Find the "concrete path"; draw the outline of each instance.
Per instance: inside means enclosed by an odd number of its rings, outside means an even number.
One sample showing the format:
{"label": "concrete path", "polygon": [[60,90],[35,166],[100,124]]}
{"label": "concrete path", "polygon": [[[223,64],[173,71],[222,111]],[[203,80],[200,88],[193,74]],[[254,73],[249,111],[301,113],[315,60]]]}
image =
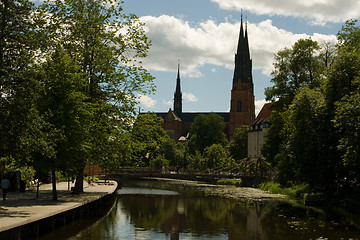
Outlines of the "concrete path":
{"label": "concrete path", "polygon": [[78,207],[87,203],[98,199],[106,195],[113,193],[117,188],[117,183],[114,181],[110,181],[106,184],[102,183],[96,183],[91,186],[84,182],[84,193],[77,195],[72,194],[68,189],[68,183],[66,182],[57,183],[58,201],[52,201],[52,188],[51,184],[44,184],[40,186],[39,194],[39,198],[36,198],[36,189],[32,190],[28,190],[24,193],[14,192],[8,192],[7,199],[5,202],[0,199],[0,232],[16,227],[47,217]]}

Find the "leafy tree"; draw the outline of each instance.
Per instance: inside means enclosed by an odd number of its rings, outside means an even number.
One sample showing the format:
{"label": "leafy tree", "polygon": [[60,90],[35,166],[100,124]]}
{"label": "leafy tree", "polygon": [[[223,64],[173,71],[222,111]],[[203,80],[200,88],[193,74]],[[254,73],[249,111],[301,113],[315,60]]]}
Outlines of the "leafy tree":
{"label": "leafy tree", "polygon": [[53,184],[55,184],[55,170],[61,170],[71,175],[76,174],[76,170],[81,166],[84,160],[88,158],[90,145],[89,140],[89,120],[92,114],[91,104],[85,100],[87,100],[82,90],[86,85],[85,79],[78,72],[78,67],[73,59],[66,54],[59,45],[50,59],[49,57],[42,67],[43,90],[39,102],[39,110],[46,122],[50,124],[52,135],[51,143],[54,144],[55,154],[49,161],[49,165],[53,175]]}
{"label": "leafy tree", "polygon": [[228,152],[225,151],[224,147],[220,144],[214,144],[210,146],[205,148],[203,155],[204,161],[204,165],[205,169],[223,168],[227,166],[230,162],[231,164],[231,159]]}
{"label": "leafy tree", "polygon": [[267,160],[266,161],[270,163],[272,167],[276,167],[278,163],[276,159],[276,155],[280,152],[280,148],[282,141],[282,139],[281,132],[284,126],[284,122],[283,115],[285,115],[277,111],[273,111],[271,115],[270,120],[271,124],[265,135],[266,139],[261,149],[261,153],[263,157]]}
{"label": "leafy tree", "polygon": [[228,144],[225,133],[223,131],[225,127],[225,123],[222,117],[215,113],[211,113],[207,115],[203,114],[198,115],[194,120],[191,126],[190,135],[190,139],[188,143],[191,153],[195,153],[196,151],[203,152],[205,148],[214,144],[220,144],[224,146]]}
{"label": "leafy tree", "polygon": [[0,157],[11,157],[15,159],[18,165],[28,164],[29,160],[29,154],[37,148],[43,148],[40,138],[41,134],[42,121],[36,109],[35,103],[39,86],[38,81],[34,78],[35,72],[34,67],[35,53],[38,49],[40,40],[37,35],[36,31],[38,22],[33,18],[35,9],[34,4],[26,0],[22,0],[16,1],[12,0],[10,1],[3,1],[0,5],[0,10],[1,14],[0,21]]}
{"label": "leafy tree", "polygon": [[163,144],[168,141],[168,136],[161,126],[163,120],[155,115],[156,114],[143,114],[138,116],[131,132],[132,145],[133,159],[133,166],[147,166],[150,160],[156,157],[160,154],[160,150]]}
{"label": "leafy tree", "polygon": [[169,162],[170,166],[179,167],[180,167],[184,157],[184,153],[185,149],[184,145],[181,143],[177,143],[172,139],[168,138],[162,145],[160,149],[160,154],[162,154],[165,158],[165,159],[169,160]]}
{"label": "leafy tree", "polygon": [[230,143],[230,153],[232,157],[233,158],[238,161],[242,159],[247,157],[248,153],[248,133],[249,127],[244,125],[238,128],[236,128],[234,134],[233,139]]}
{"label": "leafy tree", "polygon": [[319,86],[319,83],[322,71],[325,66],[325,63],[321,63],[320,59],[317,54],[320,49],[319,43],[310,39],[300,39],[293,45],[291,49],[287,48],[284,49],[275,54],[275,62],[273,63],[275,70],[271,73],[272,77],[271,81],[275,84],[273,86],[265,89],[265,93],[267,100],[274,100],[278,98],[280,99],[276,105],[285,106],[291,104],[297,90],[298,90],[305,86],[312,88]]}
{"label": "leafy tree", "polygon": [[[311,188],[320,188],[333,183],[328,177],[328,169],[326,156],[325,152],[328,150],[323,146],[324,141],[323,137],[324,133],[325,107],[325,100],[324,96],[321,92],[307,88],[303,88],[296,96],[288,111],[285,112],[286,117],[283,132],[284,136],[283,149],[285,158],[282,158],[282,161],[287,161],[288,169],[280,169],[283,171],[290,171],[294,175],[287,181],[292,181],[296,180],[300,182],[304,182],[309,184]],[[280,170],[279,177],[281,178],[285,175]]]}
{"label": "leafy tree", "polygon": [[[142,24],[135,15],[128,16],[122,13],[121,1],[113,0],[102,1],[94,0],[77,1],[73,0],[57,0],[53,1],[47,1],[40,7],[47,15],[47,34],[49,41],[48,46],[56,46],[59,42],[71,58],[76,59],[80,72],[86,80],[87,85],[83,90],[88,102],[92,104],[94,112],[89,120],[90,156],[94,161],[105,166],[110,149],[109,140],[116,136],[116,130],[123,131],[124,127],[129,124],[130,120],[135,114],[137,93],[146,93],[154,91],[153,77],[144,69],[140,65],[139,59],[146,56],[150,44],[142,28]],[[86,160],[84,159],[79,164],[77,181],[75,187],[76,192],[82,191],[82,175]]]}
{"label": "leafy tree", "polygon": [[342,163],[346,177],[344,175],[345,182],[344,184],[346,188],[353,189],[353,190],[359,188],[360,179],[358,175],[360,168],[360,151],[358,146],[360,146],[360,135],[359,137],[360,129],[360,92],[350,96],[346,96],[340,101],[336,103],[336,113],[334,121],[335,126],[340,137],[339,141],[338,148],[341,154]]}

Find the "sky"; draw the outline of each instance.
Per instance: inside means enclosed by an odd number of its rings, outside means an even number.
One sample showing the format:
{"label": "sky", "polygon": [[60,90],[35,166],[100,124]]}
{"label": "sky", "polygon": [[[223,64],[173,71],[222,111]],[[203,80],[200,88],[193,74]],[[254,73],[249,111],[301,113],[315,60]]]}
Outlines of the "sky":
{"label": "sky", "polygon": [[155,77],[156,93],[151,95],[139,96],[141,111],[167,112],[169,108],[173,108],[173,100],[176,83],[178,62],[180,60],[180,68],[181,88],[183,95],[183,112],[228,112],[230,108],[230,95],[234,66],[234,59],[239,35],[241,16],[243,11],[243,20],[248,22],[248,32],[250,51],[253,64],[253,75],[256,112],[260,110],[265,101],[264,88],[271,86],[271,74],[274,54],[286,47],[291,47],[298,39],[310,37],[320,43],[336,43],[336,34],[340,31],[346,20],[360,18],[360,1],[356,0],[270,0],[139,0],[125,0],[123,6],[124,12],[136,14],[145,24],[144,28],[148,37],[153,42],[147,57],[143,62],[143,66]]}

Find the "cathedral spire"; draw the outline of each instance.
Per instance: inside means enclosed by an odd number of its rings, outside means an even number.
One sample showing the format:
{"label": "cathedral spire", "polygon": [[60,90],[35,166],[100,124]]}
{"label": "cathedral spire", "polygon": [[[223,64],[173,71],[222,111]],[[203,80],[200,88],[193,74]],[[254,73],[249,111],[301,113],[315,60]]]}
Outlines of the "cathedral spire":
{"label": "cathedral spire", "polygon": [[241,12],[241,20],[239,38],[238,42],[237,51],[235,55],[235,65],[233,83],[241,82],[246,83],[252,84],[253,83],[252,76],[252,61],[250,58],[249,46],[248,41],[247,20],[246,19],[245,25],[245,29],[244,31],[243,22],[243,17]]}
{"label": "cathedral spire", "polygon": [[174,95],[174,113],[179,117],[181,117],[182,111],[182,95],[181,91],[180,76],[180,60],[178,60],[178,70],[176,84],[176,89]]}

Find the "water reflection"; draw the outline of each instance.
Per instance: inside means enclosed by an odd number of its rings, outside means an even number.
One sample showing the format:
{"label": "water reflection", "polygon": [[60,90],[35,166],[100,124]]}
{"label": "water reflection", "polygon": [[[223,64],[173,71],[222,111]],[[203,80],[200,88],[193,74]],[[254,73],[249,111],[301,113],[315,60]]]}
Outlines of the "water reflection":
{"label": "water reflection", "polygon": [[120,194],[116,205],[108,215],[93,225],[86,228],[68,239],[72,240],[79,239],[87,240],[114,239],[186,239],[201,240],[210,239],[247,240],[263,239],[267,240],[286,239],[360,239],[359,231],[350,230],[338,223],[326,220],[324,212],[308,208],[296,207],[278,201],[262,202],[242,202],[238,200],[207,196],[196,189],[187,187],[169,186],[167,191],[165,185],[158,185],[160,189],[154,189],[153,184],[145,185],[142,181],[140,187],[134,187],[133,183],[119,191]]}

